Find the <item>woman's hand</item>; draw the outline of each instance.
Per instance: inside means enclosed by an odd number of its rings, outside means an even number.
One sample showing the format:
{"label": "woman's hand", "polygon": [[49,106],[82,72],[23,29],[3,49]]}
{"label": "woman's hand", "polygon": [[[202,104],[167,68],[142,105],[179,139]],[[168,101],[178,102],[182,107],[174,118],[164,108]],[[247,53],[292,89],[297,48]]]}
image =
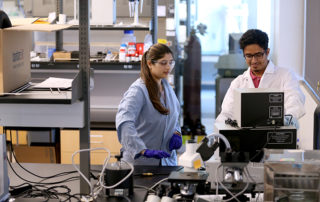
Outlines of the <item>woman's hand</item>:
{"label": "woman's hand", "polygon": [[143,151],[142,150],[142,155],[148,158],[153,158],[160,159],[170,157],[170,153],[169,155],[167,152],[160,150],[151,150],[147,149]]}
{"label": "woman's hand", "polygon": [[182,145],[182,139],[181,134],[176,132],[176,133],[173,134],[170,140],[169,145],[169,150],[171,151],[175,149],[179,149]]}

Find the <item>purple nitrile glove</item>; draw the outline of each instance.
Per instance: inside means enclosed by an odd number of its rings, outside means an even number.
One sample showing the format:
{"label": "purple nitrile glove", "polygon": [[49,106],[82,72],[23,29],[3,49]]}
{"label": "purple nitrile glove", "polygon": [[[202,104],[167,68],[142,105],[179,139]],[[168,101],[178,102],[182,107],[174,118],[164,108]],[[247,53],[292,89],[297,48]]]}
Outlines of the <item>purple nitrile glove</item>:
{"label": "purple nitrile glove", "polygon": [[143,155],[144,156],[148,158],[154,158],[158,159],[170,157],[170,153],[169,155],[167,152],[160,150],[152,150],[146,149]]}
{"label": "purple nitrile glove", "polygon": [[173,134],[173,135],[170,140],[169,145],[169,150],[171,151],[175,149],[179,149],[182,145],[182,138],[181,136],[177,134]]}

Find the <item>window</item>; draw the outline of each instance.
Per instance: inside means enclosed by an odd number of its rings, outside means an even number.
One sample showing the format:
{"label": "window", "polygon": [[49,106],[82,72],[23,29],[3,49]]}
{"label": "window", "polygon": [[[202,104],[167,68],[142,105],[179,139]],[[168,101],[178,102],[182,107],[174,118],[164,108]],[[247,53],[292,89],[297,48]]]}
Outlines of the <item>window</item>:
{"label": "window", "polygon": [[207,25],[207,34],[197,36],[200,38],[203,55],[220,55],[228,53],[228,39],[230,33],[243,33],[248,29],[257,28],[266,32],[269,36],[272,42],[270,33],[271,29],[271,8],[272,0],[265,0],[261,1],[251,0],[210,0],[209,4],[207,0],[197,0],[197,7],[198,10],[197,15],[196,25],[200,23]]}

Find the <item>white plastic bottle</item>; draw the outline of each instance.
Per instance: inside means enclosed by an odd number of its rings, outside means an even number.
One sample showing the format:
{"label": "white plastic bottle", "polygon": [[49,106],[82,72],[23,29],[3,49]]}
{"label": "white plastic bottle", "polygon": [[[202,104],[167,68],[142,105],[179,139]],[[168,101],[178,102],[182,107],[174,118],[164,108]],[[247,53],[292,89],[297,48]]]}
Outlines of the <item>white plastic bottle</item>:
{"label": "white plastic bottle", "polygon": [[152,35],[148,33],[145,37],[144,40],[144,47],[143,51],[146,52],[153,44]]}
{"label": "white plastic bottle", "polygon": [[120,45],[119,54],[119,62],[126,62],[127,47],[126,44],[122,44]]}
{"label": "white plastic bottle", "polygon": [[136,37],[134,35],[134,31],[132,30],[124,30],[124,34],[121,40],[121,44],[126,44],[128,48],[128,44],[131,42],[137,43],[136,42]]}
{"label": "white plastic bottle", "polygon": [[136,48],[135,43],[133,42],[129,42],[127,50],[128,54],[132,57],[133,56],[135,56]]}

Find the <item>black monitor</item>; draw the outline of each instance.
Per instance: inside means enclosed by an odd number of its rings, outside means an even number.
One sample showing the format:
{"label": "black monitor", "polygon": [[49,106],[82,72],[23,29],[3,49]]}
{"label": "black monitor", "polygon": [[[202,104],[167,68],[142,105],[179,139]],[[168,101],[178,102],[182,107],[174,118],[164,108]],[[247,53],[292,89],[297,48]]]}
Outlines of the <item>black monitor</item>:
{"label": "black monitor", "polygon": [[283,126],[284,112],[284,93],[276,89],[264,88],[238,88],[234,90],[234,105],[233,109],[234,113],[234,117],[237,122],[238,126],[242,128],[267,127],[274,126]]}

